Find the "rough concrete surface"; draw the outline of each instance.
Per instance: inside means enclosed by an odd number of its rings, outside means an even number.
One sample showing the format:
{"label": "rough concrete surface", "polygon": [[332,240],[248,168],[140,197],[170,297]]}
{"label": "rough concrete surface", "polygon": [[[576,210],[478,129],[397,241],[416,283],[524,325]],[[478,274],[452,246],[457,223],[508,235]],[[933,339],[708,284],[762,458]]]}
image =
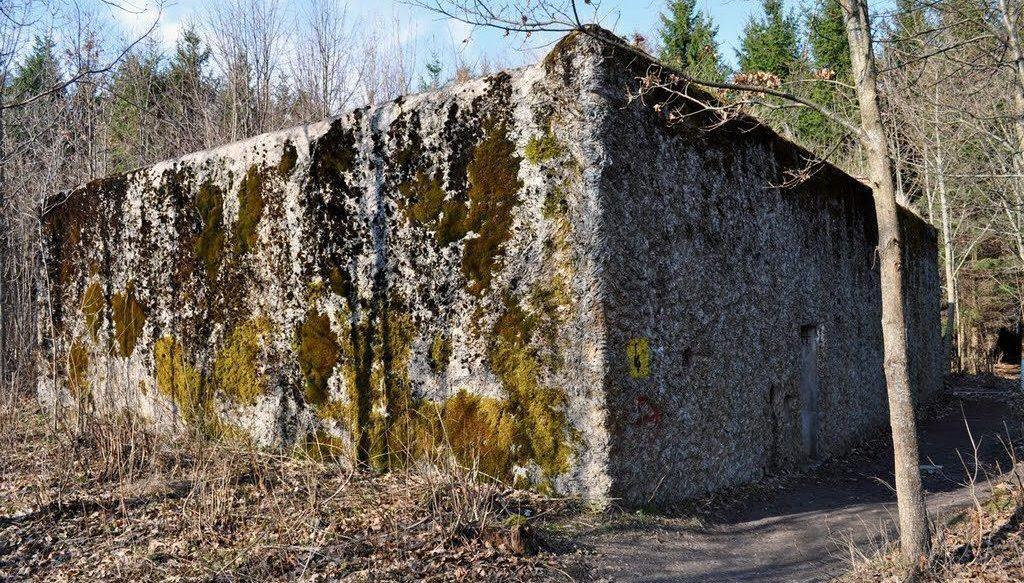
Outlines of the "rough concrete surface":
{"label": "rough concrete surface", "polygon": [[[875,222],[869,190],[828,164],[799,186],[784,185],[787,172],[804,166],[808,154],[746,117],[711,130],[708,115],[694,105],[683,123],[669,124],[663,109],[630,97],[652,62],[575,33],[562,40],[540,64],[353,111],[329,121],[270,134],[99,180],[55,197],[45,218],[47,286],[39,290],[43,344],[39,348],[39,396],[56,414],[127,409],[165,427],[192,426],[211,433],[386,469],[449,451],[498,478],[539,489],[642,504],[672,502],[833,454],[885,422]],[[939,293],[934,232],[908,211],[903,218],[914,389],[925,395],[938,383]]]}

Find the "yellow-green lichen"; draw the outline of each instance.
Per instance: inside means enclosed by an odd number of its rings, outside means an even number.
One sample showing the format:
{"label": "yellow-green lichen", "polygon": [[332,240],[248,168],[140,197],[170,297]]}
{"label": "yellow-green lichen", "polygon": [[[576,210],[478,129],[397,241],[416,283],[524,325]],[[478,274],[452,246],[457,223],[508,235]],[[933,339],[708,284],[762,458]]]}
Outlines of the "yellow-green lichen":
{"label": "yellow-green lichen", "polygon": [[531,137],[524,150],[524,157],[531,163],[536,164],[559,157],[565,152],[565,148],[552,133],[548,132],[540,137]]}
{"label": "yellow-green lichen", "polygon": [[201,375],[189,362],[183,346],[173,336],[164,336],[157,340],[154,347],[157,389],[175,403],[183,420],[188,424],[196,424],[211,419],[212,406],[203,386]]}
{"label": "yellow-green lichen", "polygon": [[89,355],[84,346],[79,342],[75,341],[71,345],[69,350],[67,367],[68,371],[68,387],[71,394],[75,399],[82,400],[88,400],[92,397],[88,377]]}
{"label": "yellow-green lichen", "polygon": [[97,341],[99,329],[101,325],[101,318],[104,305],[104,298],[102,288],[99,283],[94,281],[88,286],[83,294],[81,304],[81,311],[85,319],[86,326],[93,339]]}
{"label": "yellow-green lichen", "polygon": [[558,186],[553,186],[545,195],[544,201],[542,207],[542,214],[545,219],[552,220],[565,216],[567,212],[567,203],[564,189]]}
{"label": "yellow-green lichen", "polygon": [[461,265],[463,273],[469,282],[469,292],[479,295],[488,288],[493,274],[499,263],[502,244],[511,236],[512,212],[519,202],[518,191],[523,185],[518,175],[521,161],[515,150],[515,145],[508,137],[505,123],[495,118],[491,118],[484,122],[484,138],[477,146],[467,167],[469,182],[469,209],[466,221],[467,232],[473,231],[477,236],[467,241]]}
{"label": "yellow-green lichen", "polygon": [[228,336],[214,363],[214,378],[217,389],[236,402],[248,405],[254,405],[258,397],[264,393],[267,382],[265,376],[260,373],[260,357],[270,329],[269,321],[265,318],[255,318],[235,327]]}
{"label": "yellow-green lichen", "polygon": [[202,227],[200,232],[193,244],[194,253],[200,258],[205,266],[208,280],[212,282],[216,279],[224,247],[225,236],[223,225],[223,194],[220,188],[211,182],[206,180],[200,187],[196,200],[196,207]]}
{"label": "yellow-green lichen", "polygon": [[131,355],[143,330],[145,319],[145,312],[136,297],[134,285],[129,283],[124,292],[115,293],[112,299],[112,313],[114,325],[116,349],[118,348],[121,356],[126,357]]}
{"label": "yellow-green lichen", "polygon": [[443,373],[447,368],[452,355],[453,348],[451,337],[445,334],[438,333],[433,337],[430,348],[428,363],[432,371],[436,373]]}
{"label": "yellow-green lichen", "polygon": [[297,330],[296,351],[300,369],[304,378],[306,403],[316,407],[328,402],[328,381],[339,359],[340,349],[336,333],[332,330],[329,316],[311,308]]}
{"label": "yellow-green lichen", "polygon": [[278,174],[282,177],[288,177],[295,168],[298,156],[297,149],[291,140],[286,140],[282,149],[282,155],[277,167]]}
{"label": "yellow-green lichen", "polygon": [[409,221],[414,224],[422,225],[434,230],[436,242],[440,245],[446,245],[461,239],[467,234],[468,226],[466,222],[468,210],[464,202],[449,197],[438,179],[429,176],[426,172],[419,171],[414,179],[399,186],[399,190],[402,195],[400,203]]}
{"label": "yellow-green lichen", "polygon": [[263,173],[256,165],[251,165],[241,183],[239,193],[239,213],[234,230],[236,251],[240,254],[244,254],[255,248],[258,242],[258,226],[263,215],[265,203],[263,195],[265,180]]}

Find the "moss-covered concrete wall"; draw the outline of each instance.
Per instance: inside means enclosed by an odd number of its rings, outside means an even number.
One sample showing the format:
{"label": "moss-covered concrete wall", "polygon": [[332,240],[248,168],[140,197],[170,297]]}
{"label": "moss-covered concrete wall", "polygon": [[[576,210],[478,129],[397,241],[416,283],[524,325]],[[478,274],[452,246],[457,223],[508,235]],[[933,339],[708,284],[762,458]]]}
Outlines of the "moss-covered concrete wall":
{"label": "moss-covered concrete wall", "polygon": [[538,65],[355,111],[332,121],[263,136],[90,183],[55,199],[45,223],[49,285],[42,298],[54,342],[43,347],[40,395],[62,409],[128,407],[161,424],[249,438],[261,446],[304,447],[316,455],[343,458],[375,468],[390,468],[449,449],[497,478],[545,488],[601,494],[608,486],[600,458],[602,417],[600,335],[595,266],[594,192],[583,179],[589,142],[579,105],[586,75],[567,80]]}
{"label": "moss-covered concrete wall", "polygon": [[[39,294],[43,312],[39,394],[59,411],[129,408],[162,425],[197,430],[386,469],[449,450],[499,479],[603,499],[614,495],[632,503],[672,501],[801,462],[799,388],[801,329],[816,325],[821,454],[830,454],[885,420],[877,264],[873,259],[874,218],[869,193],[857,182],[828,166],[797,188],[777,188],[786,170],[803,164],[799,150],[748,120],[710,131],[699,114],[669,128],[652,104],[628,100],[628,91],[650,62],[614,53],[585,35],[571,35],[538,65],[352,112],[336,120],[271,134],[98,181],[55,198],[45,221],[48,286]],[[913,217],[907,218],[908,296],[915,381],[924,391],[938,381],[938,283],[933,232]]]}

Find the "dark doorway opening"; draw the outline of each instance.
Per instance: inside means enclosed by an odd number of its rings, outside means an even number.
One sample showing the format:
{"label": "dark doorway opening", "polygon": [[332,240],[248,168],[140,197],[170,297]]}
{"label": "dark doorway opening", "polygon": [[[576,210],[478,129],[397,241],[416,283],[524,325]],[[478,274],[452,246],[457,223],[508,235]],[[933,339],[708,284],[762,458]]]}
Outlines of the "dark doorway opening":
{"label": "dark doorway opening", "polygon": [[1021,364],[1021,328],[1019,325],[1013,329],[1005,327],[999,329],[996,343],[994,356],[997,362],[1007,364]]}
{"label": "dark doorway opening", "polygon": [[805,325],[800,328],[801,345],[800,366],[800,383],[799,390],[801,410],[801,434],[805,455],[814,460],[818,457],[819,395],[818,373],[817,368],[819,341],[818,327],[814,325]]}

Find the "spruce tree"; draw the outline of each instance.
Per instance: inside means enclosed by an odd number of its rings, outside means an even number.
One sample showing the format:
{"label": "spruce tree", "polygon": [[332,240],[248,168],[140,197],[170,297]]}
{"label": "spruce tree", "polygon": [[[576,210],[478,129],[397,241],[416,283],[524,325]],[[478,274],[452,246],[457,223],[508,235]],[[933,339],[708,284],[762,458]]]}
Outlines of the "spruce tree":
{"label": "spruce tree", "polygon": [[130,53],[115,72],[110,88],[109,123],[111,164],[114,171],[122,171],[148,163],[154,134],[155,119],[147,115],[156,111],[165,83],[160,71],[160,56],[154,46],[144,53]]}
{"label": "spruce tree", "polygon": [[[802,72],[809,82],[801,84],[799,91],[812,100],[834,111],[847,114],[854,120],[857,111],[849,105],[855,101],[842,87],[852,84],[849,44],[842,8],[838,0],[818,0],[807,20],[808,41],[811,61],[807,63]],[[819,151],[843,138],[844,132],[813,109],[801,109],[798,115],[795,130],[797,139],[812,149]]]}
{"label": "spruce tree", "polygon": [[660,32],[662,43],[661,60],[677,68],[684,68],[688,63],[694,28],[697,20],[695,5],[696,0],[672,0],[667,4],[668,14],[660,14],[661,25]]}
{"label": "spruce tree", "polygon": [[744,72],[754,72],[761,71],[773,74],[784,80],[788,78],[800,53],[797,18],[791,13],[786,14],[781,0],[761,0],[764,16],[760,18],[753,18],[745,25],[740,48],[737,53],[740,70]]}
{"label": "spruce tree", "polygon": [[672,0],[667,4],[668,14],[660,14],[661,24],[660,34],[662,42],[661,59],[672,66],[686,70],[695,77],[702,80],[723,81],[727,73],[722,66],[717,39],[718,28],[708,15],[695,9],[695,0]]}
{"label": "spruce tree", "polygon": [[849,47],[842,8],[838,0],[818,0],[808,20],[808,39],[814,64],[817,68],[831,70],[838,78],[849,79],[851,65]]}
{"label": "spruce tree", "polygon": [[[18,67],[10,87],[10,91],[15,99],[24,99],[38,94],[57,83],[60,73],[54,52],[55,44],[51,37],[36,36],[34,39],[33,48]],[[55,94],[54,98],[60,97]]]}

